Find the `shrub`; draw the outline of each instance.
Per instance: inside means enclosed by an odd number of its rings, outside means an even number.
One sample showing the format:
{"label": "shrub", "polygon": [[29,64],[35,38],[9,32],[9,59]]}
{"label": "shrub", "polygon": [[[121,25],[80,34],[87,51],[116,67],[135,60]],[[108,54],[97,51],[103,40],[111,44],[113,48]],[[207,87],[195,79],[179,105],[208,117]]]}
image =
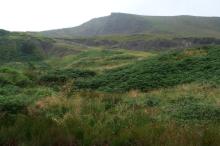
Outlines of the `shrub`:
{"label": "shrub", "polygon": [[64,69],[62,70],[55,70],[51,71],[44,75],[40,78],[40,82],[45,83],[50,83],[48,84],[55,83],[59,83],[57,84],[61,83],[61,84],[66,82],[66,81],[75,79],[80,78],[86,78],[91,77],[96,75],[96,73],[92,71],[84,70],[68,69]]}
{"label": "shrub", "polygon": [[203,102],[202,101],[194,98],[190,96],[185,96],[187,97],[182,97],[173,101],[172,102],[171,106],[168,111],[171,112],[170,115],[178,120],[189,121],[213,121],[219,122],[220,120],[220,107],[217,105],[215,105]]}

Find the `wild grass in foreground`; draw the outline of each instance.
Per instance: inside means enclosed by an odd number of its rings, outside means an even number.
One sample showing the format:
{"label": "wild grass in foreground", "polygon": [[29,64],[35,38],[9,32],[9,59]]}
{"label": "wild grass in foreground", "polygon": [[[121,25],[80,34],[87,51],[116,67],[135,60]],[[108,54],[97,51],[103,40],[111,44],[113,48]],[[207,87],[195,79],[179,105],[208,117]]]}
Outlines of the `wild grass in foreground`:
{"label": "wild grass in foreground", "polygon": [[35,145],[61,146],[84,145],[138,145],[159,145],[174,146],[178,145],[182,146],[189,145],[206,145],[215,146],[219,144],[220,134],[220,106],[219,87],[206,84],[185,84],[173,88],[154,90],[146,93],[135,90],[121,94],[109,94],[98,92],[74,92],[72,96],[66,96],[67,93],[62,92],[59,94],[38,100],[35,104],[31,104],[26,107],[27,112],[22,114],[10,114],[6,111],[1,114],[0,123],[0,145],[20,145],[24,146]]}
{"label": "wild grass in foreground", "polygon": [[[65,120],[62,124],[59,124],[50,119],[43,117],[33,117],[21,115],[17,115],[15,119],[8,118],[7,120],[14,120],[13,122],[5,124],[1,119],[0,142],[1,145],[9,146],[37,146],[41,145],[50,146],[57,146],[94,145],[113,145],[117,146],[125,145],[123,146],[134,145],[139,146],[148,145],[153,146],[158,145],[174,146],[178,145],[183,146],[190,145],[217,146],[219,143],[220,132],[219,129],[219,125],[215,124],[199,125],[179,125],[173,122],[169,123],[160,123],[154,122],[148,123],[141,125],[134,125],[130,127],[119,125],[124,123],[127,121],[123,120],[118,122],[105,124],[96,123],[100,125],[98,128],[89,124],[85,123],[76,117],[69,118]],[[115,126],[120,128],[115,132],[110,128],[115,128]]]}

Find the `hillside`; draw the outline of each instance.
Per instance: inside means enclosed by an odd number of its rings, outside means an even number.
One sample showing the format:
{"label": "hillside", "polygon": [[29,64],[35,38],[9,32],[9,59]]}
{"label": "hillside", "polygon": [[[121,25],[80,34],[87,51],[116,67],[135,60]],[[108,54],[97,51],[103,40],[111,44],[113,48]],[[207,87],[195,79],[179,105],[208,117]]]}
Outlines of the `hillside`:
{"label": "hillside", "polygon": [[29,35],[25,33],[11,32],[4,30],[0,30],[0,52],[1,56],[0,60],[0,64],[10,62],[21,62],[36,61],[40,61],[51,57],[66,56],[64,55],[74,54],[78,52],[82,51],[88,47],[82,45],[76,44],[72,42],[65,42],[64,40],[54,39],[37,36]]}
{"label": "hillside", "polygon": [[38,60],[38,61],[46,57],[47,56],[46,52],[46,48],[50,48],[52,45],[52,40],[49,39],[41,40],[39,38],[35,38],[27,35],[23,33],[12,33],[5,31],[0,31],[3,33],[0,33],[0,54],[2,54],[0,60],[1,63],[15,61],[26,61],[30,60],[34,61]]}
{"label": "hillside", "polygon": [[186,16],[144,16],[128,14],[120,13],[113,13],[109,16],[93,19],[77,27],[54,30],[42,32],[40,33],[46,36],[55,37],[64,37],[87,36],[111,35],[124,34],[144,34],[142,33],[153,34],[167,35],[180,36],[209,37],[220,37],[220,18],[216,17],[208,17]]}
{"label": "hillside", "polygon": [[220,84],[220,61],[219,57],[220,53],[220,47],[212,46],[208,47],[202,47],[194,49],[188,49],[181,51],[175,51],[167,53],[145,60],[134,63],[136,64],[126,66],[110,71],[109,71],[102,75],[96,77],[86,82],[78,82],[75,86],[79,88],[87,88],[91,89],[96,90],[115,92],[122,92],[136,89],[137,90],[147,91],[160,88],[165,88],[187,83],[202,83],[209,82],[213,84]]}
{"label": "hillside", "polygon": [[158,35],[140,34],[137,34],[133,35],[119,35],[101,36],[87,37],[81,38],[83,37],[77,38],[63,38],[63,40],[80,44],[83,44],[88,46],[99,47],[104,47],[110,49],[114,49],[116,50],[121,48],[129,50],[148,51],[164,51],[171,50],[176,49],[174,50],[179,50],[187,48],[191,48],[196,47],[210,45],[220,45],[220,39],[211,37],[173,37],[169,35],[162,35],[164,36]]}

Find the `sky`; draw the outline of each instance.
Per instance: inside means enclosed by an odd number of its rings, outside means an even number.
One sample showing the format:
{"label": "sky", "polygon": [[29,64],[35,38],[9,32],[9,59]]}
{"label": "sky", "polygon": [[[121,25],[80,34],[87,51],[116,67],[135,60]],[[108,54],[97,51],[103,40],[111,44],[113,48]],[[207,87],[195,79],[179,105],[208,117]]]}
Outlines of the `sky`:
{"label": "sky", "polygon": [[183,15],[206,16],[215,16],[220,17],[220,0],[0,0],[0,29],[4,29],[12,31],[39,31],[55,29],[60,28],[72,27],[77,26],[93,18],[110,15],[112,11],[113,12],[118,12],[136,14],[145,15],[166,16]]}

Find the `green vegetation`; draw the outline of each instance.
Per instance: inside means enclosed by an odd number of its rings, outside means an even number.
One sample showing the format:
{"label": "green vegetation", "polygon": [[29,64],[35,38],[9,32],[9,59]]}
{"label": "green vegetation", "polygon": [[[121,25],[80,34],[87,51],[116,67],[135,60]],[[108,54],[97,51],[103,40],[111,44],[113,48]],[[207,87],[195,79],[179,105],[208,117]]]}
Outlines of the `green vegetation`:
{"label": "green vegetation", "polygon": [[190,84],[186,84],[173,88],[156,90],[148,93],[143,93],[136,91],[132,91],[121,94],[106,94],[95,92],[79,92],[71,96],[65,97],[62,92],[61,95],[51,96],[38,100],[35,104],[28,107],[27,115],[20,114],[15,117],[7,116],[2,115],[1,119],[0,142],[4,144],[23,145],[102,145],[106,144],[111,145],[197,145],[218,145],[220,128],[219,122],[220,118],[219,99],[219,87],[212,88],[212,85]]}
{"label": "green vegetation", "polygon": [[61,60],[56,58],[48,60],[47,63],[54,67],[71,68],[77,68],[96,71],[97,72],[101,72],[129,64],[136,62],[136,61],[144,59],[148,57],[154,56],[156,54],[145,52],[134,51],[120,50],[121,49],[115,50],[110,50],[98,48],[91,48],[90,50],[84,51],[76,55],[70,55],[66,56]]}
{"label": "green vegetation", "polygon": [[[6,54],[0,60],[0,145],[7,146],[73,146],[77,145],[82,146],[99,145],[126,146],[130,145],[135,146],[147,145],[151,146],[160,145],[171,146],[202,145],[214,146],[219,145],[220,141],[220,52],[220,46],[211,46],[194,48],[182,50],[175,50],[164,53],[135,51],[120,49],[111,49],[104,47],[91,47],[75,43],[70,40],[60,39],[51,39],[38,36],[33,37],[26,34],[12,33],[5,31],[0,31],[0,54]],[[133,36],[121,41],[122,42],[140,38],[139,34],[137,38]],[[107,35],[105,39],[112,40]]]}
{"label": "green vegetation", "polygon": [[220,66],[220,61],[219,57],[220,53],[220,47],[212,47],[205,47],[194,49],[189,49],[182,51],[176,51],[160,55],[151,59],[140,61],[134,65],[130,65],[110,71],[105,74],[96,77],[86,82],[75,84],[80,88],[84,88],[97,89],[103,91],[128,91],[132,89],[147,91],[158,88],[165,87],[173,86],[185,83],[198,82],[210,82],[214,84],[220,84],[220,71],[218,66]]}
{"label": "green vegetation", "polygon": [[16,33],[6,32],[8,33],[4,33],[4,35],[0,35],[0,54],[5,54],[1,56],[0,61],[1,64],[11,62],[16,62],[35,61],[39,61],[46,58],[48,54],[47,49],[49,49],[52,47],[53,41],[52,39],[43,38],[39,37],[35,37],[28,35],[24,33]]}
{"label": "green vegetation", "polygon": [[26,62],[41,61],[48,58],[64,56],[68,54],[78,53],[87,48],[86,46],[77,44],[60,39],[55,39],[47,38],[39,36],[35,36],[29,35],[25,33],[15,33],[9,32],[2,30],[0,30],[0,54],[4,54],[5,55],[1,55],[0,62],[0,64],[8,63],[13,62]]}

